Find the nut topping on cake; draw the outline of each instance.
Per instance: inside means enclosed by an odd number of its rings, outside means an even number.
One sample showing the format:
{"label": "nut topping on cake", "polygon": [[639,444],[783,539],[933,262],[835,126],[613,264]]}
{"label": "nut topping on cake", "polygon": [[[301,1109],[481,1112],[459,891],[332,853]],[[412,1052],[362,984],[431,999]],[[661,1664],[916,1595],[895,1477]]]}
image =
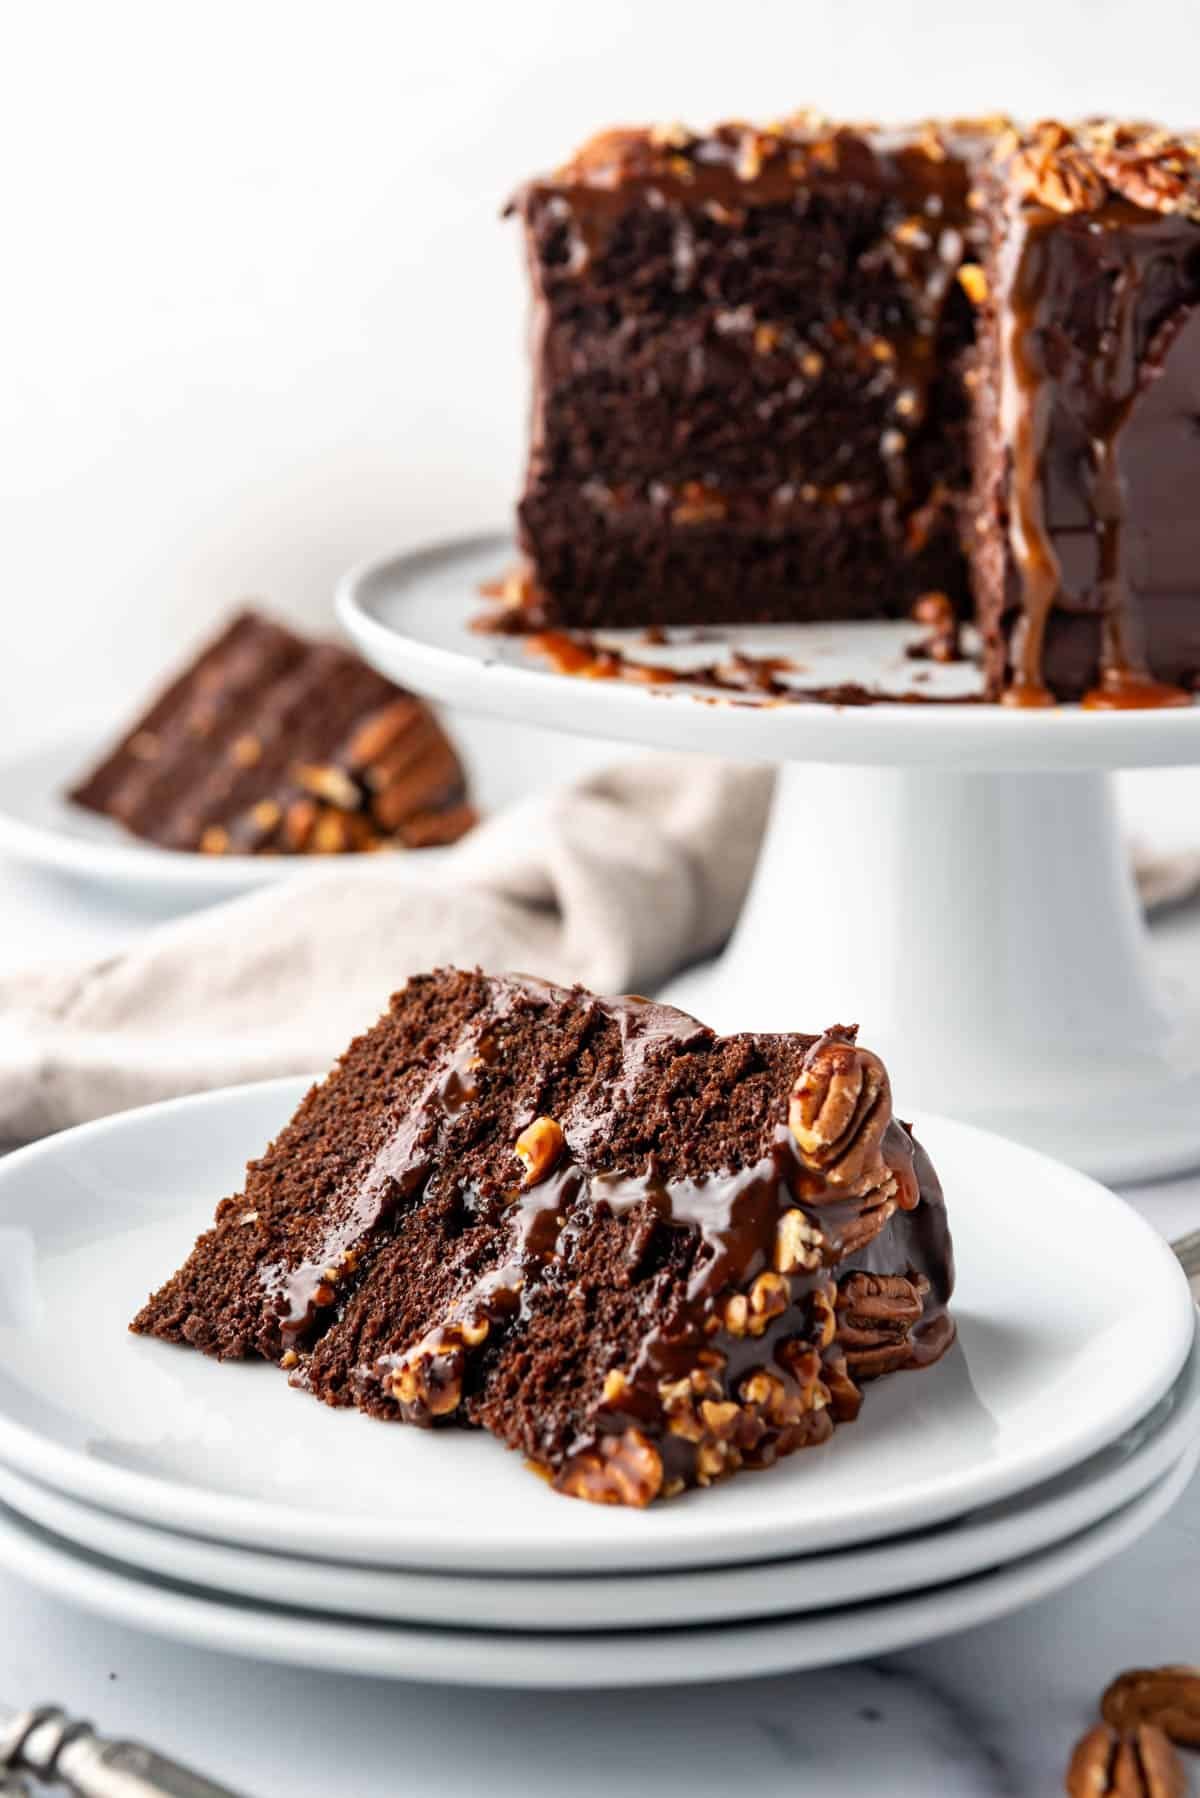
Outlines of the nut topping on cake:
{"label": "nut topping on cake", "polygon": [[783,1213],[777,1226],[773,1262],[775,1270],[781,1274],[791,1274],[801,1271],[812,1271],[821,1265],[824,1240],[823,1234],[811,1224],[801,1210],[794,1208]]}
{"label": "nut topping on cake", "polygon": [[565,1464],[554,1485],[561,1493],[596,1503],[623,1504],[642,1509],[658,1496],[663,1484],[663,1468],[661,1456],[644,1434],[636,1429],[627,1429],[619,1438],[603,1437],[594,1450],[575,1455]]}
{"label": "nut topping on cake", "polygon": [[887,1075],[878,1057],[856,1045],[853,1031],[830,1030],[807,1051],[789,1100],[788,1123],[804,1164],[820,1174],[839,1197],[862,1196],[894,1185],[894,1176],[881,1154],[882,1141],[891,1119],[891,1096]]}
{"label": "nut topping on cake", "polygon": [[1065,126],[1048,120],[1036,127],[1030,142],[1013,159],[1012,174],[1026,199],[1054,211],[1065,213],[1096,210],[1105,200],[1105,184],[1087,154],[1074,142]]}
{"label": "nut topping on cake", "polygon": [[1090,1730],[1076,1745],[1068,1767],[1064,1786],[1069,1798],[1186,1798],[1189,1786],[1182,1764],[1166,1736],[1160,1730],[1144,1725],[1123,1734],[1102,1723]]}
{"label": "nut topping on cake", "polygon": [[521,1183],[522,1189],[529,1189],[545,1179],[557,1165],[565,1150],[565,1140],[561,1128],[553,1118],[544,1116],[536,1118],[518,1137],[514,1146],[514,1153],[527,1170]]}

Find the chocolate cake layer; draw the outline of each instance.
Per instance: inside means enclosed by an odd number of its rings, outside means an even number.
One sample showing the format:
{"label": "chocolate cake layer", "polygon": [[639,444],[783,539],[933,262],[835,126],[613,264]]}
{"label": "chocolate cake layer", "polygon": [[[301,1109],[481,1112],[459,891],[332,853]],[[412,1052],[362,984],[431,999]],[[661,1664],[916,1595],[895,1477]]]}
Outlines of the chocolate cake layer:
{"label": "chocolate cake layer", "polygon": [[1197,143],[1145,126],[1093,123],[1072,129],[1051,122],[1001,142],[980,184],[986,203],[988,301],[982,311],[974,440],[975,476],[973,570],[990,687],[1015,703],[1044,704],[1065,696],[1109,707],[1185,702],[1200,675],[1200,184]]}
{"label": "chocolate cake layer", "polygon": [[534,299],[532,436],[519,528],[540,592],[557,622],[676,624],[736,617],[767,620],[904,615],[920,592],[941,588],[965,604],[967,583],[956,529],[956,500],[968,484],[961,361],[972,336],[971,306],[956,278],[975,226],[967,201],[971,158],[989,137],[988,125],[899,130],[838,126],[805,114],[766,131],[730,124],[702,137],[681,129],[605,133],[551,179],[530,184],[514,202],[525,226]]}
{"label": "chocolate cake layer", "polygon": [[850,1031],[720,1038],[686,1015],[635,997],[609,1001],[529,979],[449,971],[411,980],[373,1030],[357,1040],[248,1174],[243,1192],[219,1205],[214,1227],[134,1321],[133,1329],[228,1359],[258,1354],[292,1369],[292,1380],[320,1398],[386,1419],[485,1427],[548,1473],[560,1491],[600,1501],[642,1504],[820,1441],[858,1411],[864,1379],[935,1360],[950,1342],[951,1253],[940,1189],[928,1159],[892,1115],[886,1072]]}
{"label": "chocolate cake layer", "polygon": [[208,853],[336,853],[451,842],[473,824],[463,771],[451,743],[427,707],[337,645],[310,642],[256,612],[244,611],[175,680],[105,759],[70,795],[74,802],[115,819],[136,835],[170,848]]}

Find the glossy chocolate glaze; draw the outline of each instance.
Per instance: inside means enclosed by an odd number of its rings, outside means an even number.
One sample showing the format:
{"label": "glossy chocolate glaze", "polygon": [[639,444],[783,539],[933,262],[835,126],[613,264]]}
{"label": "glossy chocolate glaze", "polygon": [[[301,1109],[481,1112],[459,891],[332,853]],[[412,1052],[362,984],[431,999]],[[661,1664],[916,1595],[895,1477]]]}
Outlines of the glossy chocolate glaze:
{"label": "glossy chocolate glaze", "polygon": [[[866,1189],[851,1191],[803,1154],[786,1119],[786,1093],[765,1154],[751,1166],[718,1168],[695,1179],[666,1179],[654,1162],[630,1170],[606,1165],[606,1140],[613,1116],[635,1101],[641,1075],[664,1045],[684,1049],[713,1041],[707,1027],[671,1008],[631,995],[618,1000],[588,999],[621,1031],[621,1076],[602,1104],[569,1102],[560,1112],[562,1153],[535,1183],[517,1182],[506,1192],[469,1194],[469,1209],[505,1239],[501,1256],[456,1294],[446,1317],[415,1343],[358,1368],[356,1382],[373,1410],[396,1398],[399,1415],[420,1425],[457,1414],[474,1356],[492,1352],[528,1319],[547,1271],[570,1255],[572,1239],[597,1212],[628,1219],[627,1254],[635,1264],[660,1228],[694,1238],[686,1287],[663,1317],[647,1321],[637,1359],[594,1406],[553,1472],[565,1490],[596,1448],[638,1432],[659,1458],[663,1491],[712,1478],[713,1442],[669,1414],[669,1394],[678,1383],[699,1376],[717,1415],[738,1430],[735,1465],[760,1466],[828,1433],[834,1418],[850,1418],[860,1401],[855,1380],[895,1366],[923,1366],[943,1353],[954,1335],[946,1310],[954,1275],[940,1187],[925,1155],[891,1114],[886,1084],[871,1113],[855,1117],[855,1129],[874,1129],[879,1139],[878,1179]],[[495,1030],[520,999],[553,1005],[567,995],[539,980],[514,978],[490,982],[491,1003],[442,1057],[404,1123],[381,1148],[319,1253],[297,1267],[264,1269],[264,1285],[279,1311],[282,1343],[295,1354],[318,1335],[352,1287],[362,1250],[434,1181],[454,1180],[453,1168],[440,1169],[434,1148],[438,1121],[472,1105],[479,1075],[495,1053]],[[883,1324],[883,1342],[856,1343],[846,1283],[856,1274],[907,1282],[899,1319]],[[814,1265],[782,1275],[773,1272],[780,1218],[798,1212],[820,1242]],[[821,1038],[799,1038],[813,1067],[832,1048],[855,1057],[852,1032],[836,1030]],[[743,1399],[747,1380],[766,1370],[777,1384],[770,1418]],[[755,1283],[766,1275],[776,1311],[761,1319],[753,1315]],[[751,1307],[748,1327],[731,1327],[730,1298]],[[303,1361],[293,1379],[307,1383]],[[420,1383],[403,1385],[416,1367]]]}

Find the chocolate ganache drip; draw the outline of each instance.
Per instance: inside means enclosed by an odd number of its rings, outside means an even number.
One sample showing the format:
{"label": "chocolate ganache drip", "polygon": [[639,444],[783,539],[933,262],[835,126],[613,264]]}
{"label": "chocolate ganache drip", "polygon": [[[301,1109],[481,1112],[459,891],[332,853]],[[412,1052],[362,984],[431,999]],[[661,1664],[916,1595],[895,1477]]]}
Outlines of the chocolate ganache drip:
{"label": "chocolate ganache drip", "polygon": [[[1099,620],[1098,679],[1081,701],[1088,709],[1127,709],[1191,704],[1189,692],[1153,677],[1148,661],[1143,611],[1129,579],[1128,483],[1121,462],[1122,441],[1140,397],[1161,372],[1176,334],[1197,299],[1194,262],[1200,246],[1185,192],[1157,192],[1132,180],[1131,128],[1103,126],[1068,128],[1052,123],[1038,126],[1014,155],[1014,141],[998,146],[1010,186],[1007,232],[999,248],[1000,421],[1010,458],[1008,532],[1021,594],[1004,703],[1025,708],[1056,702],[1045,676],[1048,634],[1057,611],[1094,612]],[[1075,553],[1083,519],[1095,542],[1092,559],[1068,576],[1059,544]]]}

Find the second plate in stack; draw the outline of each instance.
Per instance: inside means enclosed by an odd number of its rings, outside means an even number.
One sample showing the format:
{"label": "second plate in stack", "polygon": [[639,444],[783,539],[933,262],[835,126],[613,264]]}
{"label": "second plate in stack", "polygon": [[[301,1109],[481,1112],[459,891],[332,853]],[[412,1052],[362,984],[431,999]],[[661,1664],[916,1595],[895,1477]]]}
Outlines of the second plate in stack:
{"label": "second plate in stack", "polygon": [[284,1080],[154,1107],[50,1138],[0,1166],[0,1226],[6,1237],[0,1372],[0,1560],[77,1602],[173,1636],[270,1658],[355,1671],[495,1684],[569,1686],[678,1681],[810,1666],[898,1647],[1017,1607],[1100,1563],[1161,1516],[1190,1476],[1200,1429],[1200,1377],[1189,1288],[1168,1249],[1126,1205],[1082,1176],[1016,1146],[934,1117],[918,1124],[954,1198],[959,1343],[936,1369],[871,1388],[858,1424],[766,1473],[634,1513],[559,1498],[488,1437],[388,1427],[311,1403],[264,1365],[228,1367],[130,1337],[125,1324],[147,1289],[293,1109],[306,1083]]}

